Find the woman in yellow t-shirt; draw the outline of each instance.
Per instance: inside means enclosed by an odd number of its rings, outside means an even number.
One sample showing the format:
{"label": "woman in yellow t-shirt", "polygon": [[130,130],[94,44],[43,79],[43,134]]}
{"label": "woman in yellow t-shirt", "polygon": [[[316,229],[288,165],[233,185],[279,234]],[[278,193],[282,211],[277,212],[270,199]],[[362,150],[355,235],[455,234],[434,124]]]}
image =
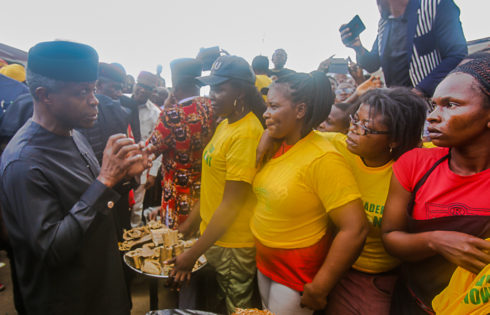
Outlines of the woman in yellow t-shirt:
{"label": "woman in yellow t-shirt", "polygon": [[[174,259],[175,266],[171,274],[175,282],[184,282],[190,279],[191,270],[196,260],[205,253],[207,260],[216,270],[218,283],[224,297],[228,313],[233,313],[237,307],[247,308],[252,306],[253,285],[256,271],[254,243],[249,224],[255,202],[251,187],[252,181],[255,175],[255,151],[264,128],[259,119],[266,107],[261,96],[254,85],[255,77],[250,66],[243,58],[235,56],[220,56],[213,65],[210,76],[197,78],[205,85],[211,85],[210,98],[215,114],[223,118],[212,138],[203,151],[200,204],[201,236],[193,247]],[[188,219],[193,220],[198,216],[194,211]]]}
{"label": "woman in yellow t-shirt", "polygon": [[427,106],[424,100],[405,88],[371,90],[361,97],[361,106],[352,117],[350,127],[347,136],[339,133],[323,133],[345,158],[351,169],[360,191],[365,213],[370,225],[370,231],[360,255],[352,267],[339,282],[329,296],[329,302],[327,306],[327,314],[374,314],[381,315],[389,313],[391,297],[397,276],[395,269],[400,262],[385,251],[381,238],[381,225],[392,174],[392,164],[404,153],[418,146],[420,142]]}
{"label": "woman in yellow t-shirt", "polygon": [[[312,314],[314,309],[324,309],[327,296],[345,271],[352,265],[359,253],[368,231],[368,227],[356,183],[345,161],[330,143],[313,129],[327,117],[333,102],[333,96],[328,79],[323,72],[315,71],[310,74],[296,73],[281,77],[271,85],[268,95],[268,107],[264,115],[269,137],[282,140],[282,145],[273,158],[266,162],[255,177],[253,188],[257,198],[257,203],[251,223],[251,228],[256,240],[259,289],[264,307],[277,314]],[[333,224],[337,231],[334,237],[333,229]]]}

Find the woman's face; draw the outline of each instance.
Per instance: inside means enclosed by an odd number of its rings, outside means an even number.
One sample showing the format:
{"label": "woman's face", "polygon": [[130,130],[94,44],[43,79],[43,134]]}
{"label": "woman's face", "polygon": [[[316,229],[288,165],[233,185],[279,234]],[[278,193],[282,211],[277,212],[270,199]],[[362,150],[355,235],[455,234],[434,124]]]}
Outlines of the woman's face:
{"label": "woman's face", "polygon": [[297,106],[292,102],[288,84],[274,84],[269,89],[267,97],[268,100],[267,105],[267,109],[263,115],[270,136],[274,138],[285,138],[298,129],[301,128],[301,114],[298,116]]}
{"label": "woman's face", "polygon": [[432,99],[435,106],[434,111],[429,115],[427,119],[429,123],[428,131],[433,143],[438,146],[449,147],[455,147],[465,145],[472,142],[475,139],[490,131],[490,108],[485,108],[485,98],[489,98],[483,92],[478,89],[477,82],[472,76],[462,73],[455,73],[450,75],[439,84],[435,91]]}
{"label": "woman's face", "polygon": [[[370,117],[370,106],[363,103],[358,110],[353,116],[354,120],[350,125],[346,141],[348,150],[361,157],[368,160],[376,160],[381,157],[389,154],[390,148],[390,142],[389,135],[385,134],[370,134],[368,130],[383,131],[390,131],[384,121],[384,117],[380,114],[376,114]],[[368,131],[366,135],[364,129],[356,124],[364,126]]]}
{"label": "woman's face", "polygon": [[333,105],[330,113],[327,119],[317,128],[321,131],[330,132],[340,132],[346,134],[348,130],[349,126],[349,118],[346,112],[341,110],[337,106]]}
{"label": "woman's face", "polygon": [[238,103],[239,91],[228,81],[219,85],[211,86],[210,91],[210,96],[211,104],[216,115],[222,117],[227,117],[233,113],[235,101]]}

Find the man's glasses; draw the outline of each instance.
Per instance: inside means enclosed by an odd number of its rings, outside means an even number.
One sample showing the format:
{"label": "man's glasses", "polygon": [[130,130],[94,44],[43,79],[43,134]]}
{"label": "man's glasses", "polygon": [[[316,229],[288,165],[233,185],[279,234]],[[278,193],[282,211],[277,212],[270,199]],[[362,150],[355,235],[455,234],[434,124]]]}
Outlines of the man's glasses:
{"label": "man's glasses", "polygon": [[[355,132],[356,134],[365,136],[371,134],[390,134],[390,132],[388,131],[381,131],[375,130],[370,128],[365,125],[365,122],[361,122],[358,118],[356,118],[351,115],[349,115],[351,125],[355,126]],[[362,129],[362,132],[358,132],[360,127],[361,131]]]}

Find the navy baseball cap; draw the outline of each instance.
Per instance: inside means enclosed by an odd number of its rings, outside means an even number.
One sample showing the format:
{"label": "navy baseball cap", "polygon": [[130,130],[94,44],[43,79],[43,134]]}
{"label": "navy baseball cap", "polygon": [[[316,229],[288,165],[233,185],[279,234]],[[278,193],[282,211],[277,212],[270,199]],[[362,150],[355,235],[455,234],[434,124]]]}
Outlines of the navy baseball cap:
{"label": "navy baseball cap", "polygon": [[209,76],[203,76],[196,79],[203,85],[210,85],[212,86],[219,85],[231,79],[236,79],[241,80],[247,82],[251,84],[255,84],[255,75],[252,69],[246,60],[241,57],[235,56],[220,56],[213,64],[211,68],[211,72]]}

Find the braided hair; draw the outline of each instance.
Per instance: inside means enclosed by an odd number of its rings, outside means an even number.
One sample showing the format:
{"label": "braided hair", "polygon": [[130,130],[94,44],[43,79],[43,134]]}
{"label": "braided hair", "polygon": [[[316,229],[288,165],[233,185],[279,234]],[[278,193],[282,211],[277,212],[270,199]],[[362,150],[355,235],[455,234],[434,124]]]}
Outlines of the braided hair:
{"label": "braided hair", "polygon": [[457,73],[464,73],[469,75],[473,77],[477,84],[477,88],[486,96],[486,100],[483,105],[487,108],[490,108],[490,57],[486,56],[481,56],[481,57],[474,59],[455,68],[450,74]]}
{"label": "braided hair", "polygon": [[274,84],[287,84],[290,89],[290,94],[294,103],[306,103],[306,112],[301,134],[304,137],[327,118],[330,112],[334,99],[334,95],[332,91],[330,82],[325,73],[318,71],[314,71],[310,73],[292,73],[281,77],[276,80]]}

